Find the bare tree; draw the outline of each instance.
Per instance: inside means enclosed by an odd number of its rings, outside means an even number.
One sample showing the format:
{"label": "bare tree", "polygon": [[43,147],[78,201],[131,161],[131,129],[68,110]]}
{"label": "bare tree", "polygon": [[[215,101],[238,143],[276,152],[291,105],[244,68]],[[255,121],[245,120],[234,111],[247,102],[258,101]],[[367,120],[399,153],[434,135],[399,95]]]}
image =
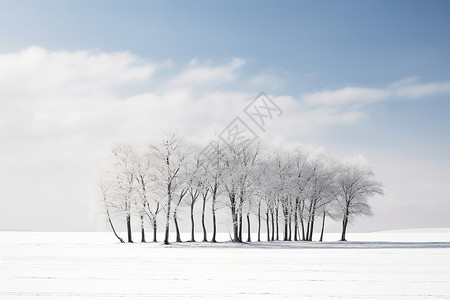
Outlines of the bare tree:
{"label": "bare tree", "polygon": [[137,168],[135,173],[136,181],[136,190],[139,197],[138,205],[139,215],[141,219],[141,242],[145,242],[145,237],[143,217],[146,215],[150,221],[153,231],[153,242],[157,242],[157,219],[158,215],[162,210],[162,206],[156,192],[155,177],[153,173],[152,165],[148,153],[143,153],[145,154],[135,156],[137,159],[136,164]]}
{"label": "bare tree", "polygon": [[333,185],[336,177],[336,173],[331,160],[323,155],[321,155],[314,160],[313,165],[313,172],[310,182],[309,180],[308,196],[308,203],[307,207],[308,211],[308,219],[306,235],[306,240],[311,241],[313,236],[315,220],[321,213],[325,206],[333,200]]}
{"label": "bare tree", "polygon": [[122,209],[125,213],[128,242],[132,244],[132,235],[131,220],[132,206],[135,202],[134,195],[135,174],[136,170],[135,160],[135,154],[131,146],[127,144],[120,144],[113,148],[112,152],[114,157],[114,173],[116,181],[115,192],[116,202],[119,202]]}
{"label": "bare tree", "polygon": [[256,216],[258,231],[257,240],[261,242],[262,220],[266,222],[267,240],[312,240],[316,219],[321,218],[320,242],[322,241],[327,216],[334,220],[341,219],[343,226],[341,239],[344,241],[348,223],[357,215],[371,215],[371,209],[367,202],[371,196],[383,193],[381,184],[376,180],[371,169],[355,163],[342,162],[338,163],[327,155],[298,147],[293,149],[288,147],[269,148],[262,151],[259,145],[245,145],[241,144],[225,145],[216,140],[211,142],[207,153],[194,146],[183,143],[181,138],[174,134],[165,134],[155,143],[149,145],[147,152],[140,155],[129,145],[119,145],[113,149],[113,161],[109,172],[108,185],[102,184],[103,201],[108,222],[119,241],[123,241],[118,235],[113,224],[114,216],[126,221],[128,241],[132,243],[131,230],[131,215],[138,215],[141,222],[141,241],[145,243],[145,214],[153,227],[153,240],[156,241],[158,212],[165,210],[165,232],[164,243],[169,244],[170,222],[173,217],[176,230],[177,242],[181,242],[178,212],[183,205],[189,206],[191,229],[191,241],[195,241],[195,205],[198,199],[202,199],[201,218],[203,241],[207,241],[206,219],[207,215],[207,203],[211,199],[212,229],[212,242],[216,242],[216,210],[222,205],[230,208],[233,231],[231,239],[236,242],[243,241],[244,224],[246,224],[247,242],[251,242],[251,225],[252,215]]}
{"label": "bare tree", "polygon": [[346,241],[346,234],[348,222],[352,220],[355,217],[361,215],[372,215],[372,211],[368,201],[370,197],[383,194],[382,184],[376,180],[373,172],[369,167],[354,163],[342,163],[338,172],[336,182],[336,187],[334,195],[339,204],[342,220],[342,228],[341,241]]}
{"label": "bare tree", "polygon": [[156,167],[156,177],[159,182],[159,187],[164,192],[166,199],[164,206],[166,215],[165,218],[165,231],[164,244],[169,244],[169,240],[171,212],[171,207],[173,198],[178,185],[177,180],[180,170],[185,159],[185,153],[181,152],[182,143],[182,139],[173,133],[162,134],[160,141],[149,146],[152,159],[154,159]]}
{"label": "bare tree", "polygon": [[102,179],[100,183],[100,187],[102,194],[102,198],[105,210],[106,216],[108,220],[108,222],[114,234],[118,240],[122,243],[124,243],[124,241],[117,233],[113,224],[109,208],[108,197],[109,197],[108,192],[110,185],[106,184],[105,183]]}

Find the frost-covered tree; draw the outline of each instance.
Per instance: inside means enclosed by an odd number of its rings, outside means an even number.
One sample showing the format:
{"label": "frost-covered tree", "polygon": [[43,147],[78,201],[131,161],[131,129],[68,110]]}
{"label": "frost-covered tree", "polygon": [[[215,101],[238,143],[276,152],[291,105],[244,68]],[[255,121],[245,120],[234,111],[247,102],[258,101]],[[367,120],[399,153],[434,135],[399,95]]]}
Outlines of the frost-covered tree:
{"label": "frost-covered tree", "polygon": [[187,167],[187,174],[188,178],[187,182],[188,195],[185,199],[185,201],[188,205],[190,209],[191,231],[191,242],[195,242],[195,224],[194,211],[195,205],[201,194],[202,193],[204,184],[202,175],[202,167],[204,163],[204,158],[197,149],[190,148],[190,158],[185,164]]}
{"label": "frost-covered tree", "polygon": [[315,159],[312,164],[312,176],[309,181],[309,185],[307,193],[307,202],[306,206],[308,214],[307,228],[306,233],[306,240],[311,241],[313,236],[315,220],[322,212],[327,204],[329,204],[333,199],[333,186],[336,174],[331,161],[325,156],[321,155]]}
{"label": "frost-covered tree", "polygon": [[236,242],[243,241],[244,224],[246,224],[247,242],[251,242],[251,230],[252,220],[257,219],[258,241],[261,241],[262,222],[265,221],[268,241],[283,239],[285,241],[312,240],[316,220],[322,218],[320,240],[322,241],[326,218],[343,221],[342,241],[344,240],[348,222],[358,215],[371,215],[371,210],[367,200],[372,196],[383,193],[381,183],[375,180],[373,172],[368,168],[360,164],[343,161],[338,162],[329,156],[317,151],[300,147],[293,148],[287,145],[280,147],[262,147],[256,143],[251,145],[235,144],[229,145],[216,140],[211,141],[207,150],[185,142],[175,134],[163,134],[159,140],[149,145],[142,153],[138,152],[129,145],[120,145],[113,148],[112,160],[106,177],[102,179],[102,201],[109,224],[117,238],[121,240],[116,231],[112,221],[116,218],[126,221],[128,241],[132,243],[131,230],[131,217],[135,215],[139,216],[141,228],[141,241],[145,242],[145,227],[149,222],[153,229],[153,240],[156,241],[158,217],[160,211],[165,211],[165,230],[164,243],[169,243],[170,223],[173,218],[176,231],[176,241],[181,242],[179,217],[189,213],[191,241],[195,241],[195,220],[200,217],[194,215],[196,202],[201,199],[201,222],[203,234],[203,241],[207,241],[208,232],[206,227],[207,203],[211,203],[212,231],[211,241],[215,243],[217,234],[216,215],[217,209],[227,206],[233,229],[231,239]]}
{"label": "frost-covered tree", "polygon": [[252,145],[248,146],[241,144],[233,144],[224,149],[224,170],[222,178],[222,184],[228,196],[233,225],[233,240],[237,242],[242,242],[242,217],[244,205],[246,201],[249,201],[254,188],[252,175],[253,169],[256,164],[259,151],[259,145]]}
{"label": "frost-covered tree", "polygon": [[134,151],[131,145],[125,144],[120,144],[113,148],[112,152],[113,154],[113,169],[111,172],[114,180],[113,185],[112,198],[115,208],[123,213],[126,219],[127,234],[128,242],[132,243],[132,237],[131,218],[133,206],[136,202],[135,195],[135,185],[136,159]]}
{"label": "frost-covered tree", "polygon": [[155,177],[158,183],[158,188],[162,190],[165,197],[164,205],[165,215],[165,227],[164,244],[169,244],[171,209],[173,199],[178,186],[177,180],[179,175],[180,170],[185,160],[186,153],[182,150],[183,146],[181,137],[173,133],[166,133],[161,136],[159,141],[150,145],[149,148],[150,152],[150,156],[155,165]]}
{"label": "frost-covered tree", "polygon": [[106,216],[109,224],[114,234],[118,240],[122,243],[124,243],[124,240],[120,237],[116,231],[115,227],[112,220],[112,216],[111,215],[109,205],[110,207],[110,203],[109,196],[110,198],[109,190],[110,192],[111,183],[107,183],[102,179],[100,183],[101,194],[101,198],[103,202]]}
{"label": "frost-covered tree", "polygon": [[143,153],[135,157],[137,158],[135,175],[136,179],[136,183],[135,187],[138,198],[137,205],[141,222],[141,241],[145,243],[144,218],[145,214],[149,220],[153,230],[153,242],[157,242],[157,228],[158,224],[157,220],[159,214],[162,210],[162,206],[156,190],[156,181],[154,174],[154,172],[149,153]]}
{"label": "frost-covered tree", "polygon": [[208,153],[203,153],[205,161],[203,165],[203,182],[207,184],[203,188],[203,194],[209,193],[211,200],[212,228],[213,231],[212,234],[211,242],[216,242],[217,226],[216,216],[216,212],[220,207],[218,204],[218,197],[221,195],[223,186],[222,182],[224,175],[225,166],[224,145],[216,139],[217,140],[212,140],[208,146]]}
{"label": "frost-covered tree", "polygon": [[342,218],[342,228],[341,241],[346,241],[347,224],[355,217],[361,215],[372,215],[372,211],[368,201],[370,197],[383,194],[383,188],[381,183],[376,180],[374,173],[370,168],[361,164],[353,162],[343,162],[339,167],[339,168],[336,180],[336,188],[334,192],[334,195],[339,205],[341,218]]}

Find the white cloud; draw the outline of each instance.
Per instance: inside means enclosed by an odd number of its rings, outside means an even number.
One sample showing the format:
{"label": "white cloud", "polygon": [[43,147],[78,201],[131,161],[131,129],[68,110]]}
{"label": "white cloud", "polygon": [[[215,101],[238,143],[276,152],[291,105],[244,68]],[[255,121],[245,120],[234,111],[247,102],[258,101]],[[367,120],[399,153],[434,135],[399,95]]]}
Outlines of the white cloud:
{"label": "white cloud", "polygon": [[[271,79],[265,74],[257,74],[244,79],[240,75],[240,69],[246,64],[244,59],[236,58],[224,64],[217,64],[210,61],[201,63],[194,59],[184,69],[176,71],[176,66],[170,66],[174,73],[158,78],[158,69],[162,66],[167,66],[168,62],[158,63],[150,62],[127,52],[113,53],[86,51],[50,51],[36,46],[16,53],[0,54],[0,179],[3,183],[0,193],[0,200],[9,202],[0,212],[0,228],[8,228],[8,224],[15,224],[15,228],[20,228],[13,217],[18,208],[22,210],[21,219],[32,218],[38,213],[41,219],[51,219],[53,209],[58,209],[61,214],[80,216],[88,206],[90,185],[95,181],[95,171],[101,159],[112,143],[131,140],[146,141],[153,132],[169,127],[178,128],[189,137],[201,139],[212,130],[220,130],[238,115],[243,116],[242,110],[256,95],[244,89],[246,85]],[[291,140],[315,132],[318,128],[339,124],[352,124],[365,117],[357,105],[346,106],[361,101],[365,103],[381,100],[397,92],[398,97],[412,98],[446,92],[450,89],[447,82],[421,85],[410,80],[385,89],[374,89],[350,87],[335,91],[326,91],[304,95],[299,99],[289,96],[271,95],[284,112],[283,116],[271,125],[266,134],[259,134],[272,139],[283,135],[283,140]],[[76,229],[76,219],[69,225],[62,230]],[[238,90],[230,91],[230,86],[240,86]],[[127,96],[122,93],[122,89],[127,89]],[[150,89],[151,84],[157,88]]]}
{"label": "white cloud", "polygon": [[360,104],[364,104],[381,100],[386,98],[389,96],[389,92],[384,90],[355,87],[346,87],[341,89],[335,90],[329,90],[308,94],[304,94],[302,98],[305,102],[309,104],[320,105],[335,105]]}
{"label": "white cloud", "polygon": [[450,82],[447,81],[422,84],[417,83],[418,79],[417,77],[407,77],[388,86],[382,89],[378,89],[359,87],[346,87],[335,90],[327,90],[319,92],[304,94],[302,96],[302,100],[311,105],[342,106],[362,106],[371,103],[389,99],[410,99],[430,96],[434,96],[450,92]]}
{"label": "white cloud", "polygon": [[437,83],[419,84],[399,87],[393,90],[394,95],[401,98],[419,98],[428,96],[432,96],[446,93],[450,93],[450,82],[435,82]]}
{"label": "white cloud", "polygon": [[218,66],[211,66],[211,64],[200,64],[197,59],[191,60],[186,69],[168,82],[168,88],[191,88],[194,86],[202,86],[215,85],[232,81],[236,78],[235,71],[245,64],[245,60],[241,58],[234,58],[229,64]]}
{"label": "white cloud", "polygon": [[[148,63],[127,52],[113,53],[99,53],[88,51],[67,52],[63,51],[48,51],[39,47],[32,47],[17,53],[0,55],[0,65],[2,69],[0,73],[0,82],[2,86],[3,93],[9,90],[15,96],[19,93],[28,92],[27,97],[36,94],[40,95],[59,94],[89,94],[101,92],[106,92],[121,86],[146,80],[156,71],[156,65]],[[20,84],[21,89],[15,84]]]}
{"label": "white cloud", "polygon": [[249,78],[248,83],[248,84],[254,88],[259,89],[270,90],[270,91],[283,89],[282,88],[286,85],[285,83],[285,79],[282,78],[270,73],[264,72],[266,73],[259,74],[253,77]]}

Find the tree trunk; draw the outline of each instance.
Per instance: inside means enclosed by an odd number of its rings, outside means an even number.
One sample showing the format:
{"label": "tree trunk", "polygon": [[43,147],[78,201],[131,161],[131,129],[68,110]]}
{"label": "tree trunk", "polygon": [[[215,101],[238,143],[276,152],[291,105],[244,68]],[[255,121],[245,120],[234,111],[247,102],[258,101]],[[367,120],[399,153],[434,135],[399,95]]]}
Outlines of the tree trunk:
{"label": "tree trunk", "polygon": [[243,225],[242,211],[241,211],[237,214],[239,214],[239,241],[242,241]]}
{"label": "tree trunk", "polygon": [[153,242],[157,242],[157,224],[156,215],[155,218],[153,221]]}
{"label": "tree trunk", "polygon": [[232,218],[233,226],[233,241],[236,242],[240,242],[239,237],[238,222],[238,218],[236,210],[236,207],[235,196],[228,196],[230,197],[231,209]]}
{"label": "tree trunk", "polygon": [[203,242],[207,242],[207,233],[205,223],[205,213],[206,201],[206,197],[203,197],[202,215],[202,221],[203,237]]}
{"label": "tree trunk", "polygon": [[306,235],[305,240],[308,241],[309,241],[310,224],[310,219],[308,219],[306,231]]}
{"label": "tree trunk", "polygon": [[323,216],[322,225],[320,239],[319,241],[322,242],[323,240],[324,228],[325,224],[326,212],[323,212]]}
{"label": "tree trunk", "polygon": [[144,243],[146,242],[145,237],[144,221],[144,215],[142,215],[144,214],[140,215],[141,223],[141,242]]}
{"label": "tree trunk", "polygon": [[213,221],[213,234],[211,242],[216,242],[216,229],[217,231],[216,224],[216,217],[214,209],[212,213]]}
{"label": "tree trunk", "polygon": [[302,235],[301,239],[304,241],[306,240],[305,233],[305,231],[303,219],[300,215],[300,221],[301,225]]}
{"label": "tree trunk", "polygon": [[298,234],[298,218],[299,200],[297,196],[296,201],[294,215],[294,241],[298,241],[299,239],[297,232]]}
{"label": "tree trunk", "polygon": [[288,241],[292,241],[292,221],[290,216],[289,219],[289,230],[288,228],[289,232],[288,237]]}
{"label": "tree trunk", "polygon": [[106,197],[105,195],[105,200],[106,210],[108,221],[114,234],[118,240],[122,243],[124,243],[124,240],[119,236],[118,235],[112,222],[109,211],[108,207],[107,206]]}
{"label": "tree trunk", "polygon": [[266,213],[266,223],[267,237],[267,241],[270,241],[270,234],[269,219],[269,212],[267,208]]}
{"label": "tree trunk", "polygon": [[124,240],[119,236],[118,235],[113,225],[112,221],[110,217],[108,217],[108,220],[113,232],[117,239],[120,239],[118,240],[122,243],[124,243]]}
{"label": "tree trunk", "polygon": [[314,219],[312,219],[311,222],[310,231],[308,239],[310,241],[312,241],[313,234],[314,224]]}
{"label": "tree trunk", "polygon": [[341,241],[346,241],[346,231],[348,222],[349,208],[349,203],[350,202],[346,201],[346,207],[343,220],[343,226],[341,238]]}
{"label": "tree trunk", "polygon": [[212,198],[212,213],[213,229],[213,233],[211,242],[216,242],[216,220],[215,209],[215,205],[216,195],[214,191]]}
{"label": "tree trunk", "polygon": [[283,241],[287,241],[288,239],[288,224],[287,217],[285,217],[284,219],[285,221],[284,220],[285,225],[284,223],[284,228]]}
{"label": "tree trunk", "polygon": [[260,240],[261,228],[261,200],[258,205],[258,230],[257,239],[259,243],[261,239]]}
{"label": "tree trunk", "polygon": [[274,241],[275,225],[274,224],[274,214],[272,210],[271,213],[271,222],[272,228],[271,241]]}
{"label": "tree trunk", "polygon": [[276,239],[278,242],[279,238],[279,216],[278,209],[277,207],[275,212],[276,222]]}
{"label": "tree trunk", "polygon": [[241,240],[239,238],[238,223],[237,214],[233,214],[232,216],[233,220],[233,234],[234,242],[240,242]]}
{"label": "tree trunk", "polygon": [[311,222],[309,237],[309,241],[312,241],[314,225],[316,216],[315,215],[315,211],[316,203],[314,200],[314,206],[312,208],[311,219],[310,224]]}
{"label": "tree trunk", "polygon": [[248,235],[247,242],[251,242],[251,227],[249,213],[247,213],[247,231]]}
{"label": "tree trunk", "polygon": [[194,225],[195,227],[194,220],[194,202],[192,202],[191,207],[191,213],[190,211],[191,215],[191,242],[195,242],[195,230]]}
{"label": "tree trunk", "polygon": [[177,217],[177,210],[175,207],[174,215],[173,215],[175,227],[176,229],[176,242],[181,242],[181,239],[179,227]]}
{"label": "tree trunk", "polygon": [[129,213],[126,218],[127,228],[128,241],[129,243],[133,243],[132,239],[131,222],[131,216]]}
{"label": "tree trunk", "polygon": [[341,241],[346,241],[346,232],[348,221],[348,217],[346,216],[344,216],[343,222],[343,226],[341,238]]}
{"label": "tree trunk", "polygon": [[299,240],[298,233],[298,216],[297,212],[295,212],[294,217],[294,241],[298,241]]}
{"label": "tree trunk", "polygon": [[169,183],[168,188],[168,199],[166,217],[165,236],[164,240],[164,244],[169,244],[169,237],[170,217],[171,199],[171,193],[170,191],[171,187]]}

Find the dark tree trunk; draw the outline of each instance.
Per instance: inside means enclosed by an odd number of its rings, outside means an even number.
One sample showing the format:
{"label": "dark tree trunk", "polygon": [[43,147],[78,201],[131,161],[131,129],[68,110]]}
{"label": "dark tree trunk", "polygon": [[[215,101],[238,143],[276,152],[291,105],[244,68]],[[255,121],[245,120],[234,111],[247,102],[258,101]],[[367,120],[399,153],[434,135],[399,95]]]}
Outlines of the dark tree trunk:
{"label": "dark tree trunk", "polygon": [[141,223],[141,242],[144,243],[146,242],[145,237],[144,219],[144,215],[140,215]]}
{"label": "dark tree trunk", "polygon": [[346,232],[348,221],[348,217],[346,216],[344,216],[343,222],[343,226],[341,238],[341,241],[346,241]]}
{"label": "dark tree trunk", "polygon": [[233,234],[234,242],[240,242],[239,236],[238,225],[237,214],[233,214]]}
{"label": "dark tree trunk", "polygon": [[272,228],[271,241],[274,241],[275,228],[274,219],[274,214],[272,210],[271,215],[271,222]]}
{"label": "dark tree trunk", "polygon": [[312,220],[313,208],[314,201],[312,199],[311,202],[309,206],[308,217],[307,227],[306,232],[306,241],[310,241],[311,239],[311,232],[310,228],[312,224]]}
{"label": "dark tree trunk", "polygon": [[267,209],[266,212],[266,223],[267,237],[267,241],[270,241],[270,234],[269,219],[269,213]]}
{"label": "dark tree trunk", "polygon": [[214,209],[212,213],[213,227],[213,234],[211,242],[216,242],[216,229],[217,231],[216,224],[216,217]]}
{"label": "dark tree trunk", "polygon": [[302,231],[302,236],[301,238],[304,242],[306,239],[305,232],[305,228],[304,223],[303,216],[305,204],[304,200],[301,205],[299,217],[300,222]]}
{"label": "dark tree trunk", "polygon": [[108,221],[114,234],[118,240],[122,243],[124,243],[124,240],[119,236],[118,235],[112,222],[109,211],[108,207],[107,206],[106,197],[105,195],[105,200],[106,210]]}
{"label": "dark tree trunk", "polygon": [[164,244],[169,244],[169,238],[170,222],[170,218],[171,200],[171,186],[169,182],[168,187],[168,202],[166,216],[165,236],[164,240]]}
{"label": "dark tree trunk", "polygon": [[231,210],[233,226],[233,241],[236,242],[240,242],[239,237],[238,222],[238,218],[236,210],[236,206],[235,197],[236,196],[230,195]]}
{"label": "dark tree trunk", "polygon": [[314,223],[314,219],[312,219],[311,222],[310,231],[308,239],[310,241],[312,241],[313,233]]}
{"label": "dark tree trunk", "polygon": [[276,239],[278,242],[279,238],[279,216],[278,209],[277,207],[275,212],[276,222]]}
{"label": "dark tree trunk", "polygon": [[203,242],[207,242],[207,233],[205,223],[205,213],[206,201],[206,197],[203,197],[202,215],[202,221],[203,237]]}
{"label": "dark tree trunk", "polygon": [[294,215],[294,241],[298,241],[299,240],[298,233],[298,217],[299,201],[298,196],[296,199]]}
{"label": "dark tree trunk", "polygon": [[133,243],[132,238],[131,222],[131,218],[130,214],[128,214],[126,219],[127,227],[128,242],[131,243]]}
{"label": "dark tree trunk", "polygon": [[292,221],[290,216],[289,219],[289,227],[288,231],[289,229],[288,240],[291,241],[292,241]]}
{"label": "dark tree trunk", "polygon": [[251,242],[251,227],[249,214],[248,212],[246,217],[247,219],[247,234],[248,232],[247,242]]}
{"label": "dark tree trunk", "polygon": [[261,233],[261,200],[258,205],[258,230],[257,239],[259,243],[261,239],[260,235]]}
{"label": "dark tree trunk", "polygon": [[157,224],[156,215],[155,218],[153,221],[153,242],[157,242]]}
{"label": "dark tree trunk", "polygon": [[310,211],[308,218],[306,232],[306,241],[309,241],[310,239],[310,235],[311,219],[311,213]]}
{"label": "dark tree trunk", "polygon": [[299,240],[298,233],[298,217],[297,210],[294,215],[294,241],[298,241]]}
{"label": "dark tree trunk", "polygon": [[326,212],[323,212],[322,226],[321,231],[320,240],[318,241],[322,242],[323,240],[324,228],[325,224]]}
{"label": "dark tree trunk", "polygon": [[176,242],[181,242],[181,237],[178,223],[177,214],[177,209],[175,208],[174,214],[173,219],[174,217],[174,222],[176,230]]}
{"label": "dark tree trunk", "polygon": [[216,194],[217,193],[213,192],[212,199],[212,220],[213,230],[211,242],[216,242],[216,221],[215,208]]}
{"label": "dark tree trunk", "polygon": [[124,240],[119,236],[118,235],[113,225],[111,218],[108,215],[108,220],[113,232],[117,239],[120,239],[118,240],[122,243],[124,243]]}
{"label": "dark tree trunk", "polygon": [[288,239],[288,219],[285,213],[284,220],[284,232],[283,241],[287,241]]}
{"label": "dark tree trunk", "polygon": [[302,235],[301,239],[304,241],[306,240],[305,233],[305,229],[303,219],[300,215],[300,221],[302,233]]}
{"label": "dark tree trunk", "polygon": [[315,215],[315,203],[312,209],[311,219],[310,224],[311,222],[309,237],[309,241],[312,241],[314,226],[316,216]]}
{"label": "dark tree trunk", "polygon": [[195,232],[194,215],[194,201],[191,205],[191,242],[195,242]]}
{"label": "dark tree trunk", "polygon": [[242,221],[242,212],[243,211],[239,212],[239,241],[242,241],[242,226],[243,228],[242,224],[243,226]]}

